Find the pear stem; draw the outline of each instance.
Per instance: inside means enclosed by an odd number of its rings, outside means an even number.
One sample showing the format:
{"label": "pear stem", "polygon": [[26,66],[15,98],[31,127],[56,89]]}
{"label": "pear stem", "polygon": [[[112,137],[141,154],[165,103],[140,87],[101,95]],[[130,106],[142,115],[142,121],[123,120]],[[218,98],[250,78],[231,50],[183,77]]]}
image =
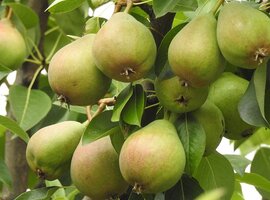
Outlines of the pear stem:
{"label": "pear stem", "polygon": [[217,2],[213,8],[211,9],[210,13],[213,13],[215,15],[219,8],[224,2],[226,0],[217,0]]}
{"label": "pear stem", "polygon": [[129,12],[133,5],[133,1],[131,0],[127,0],[127,4],[126,7],[124,11],[125,13],[129,13]]}
{"label": "pear stem", "polygon": [[12,8],[8,6],[6,9],[6,17],[7,19],[11,19],[13,12],[12,13]]}

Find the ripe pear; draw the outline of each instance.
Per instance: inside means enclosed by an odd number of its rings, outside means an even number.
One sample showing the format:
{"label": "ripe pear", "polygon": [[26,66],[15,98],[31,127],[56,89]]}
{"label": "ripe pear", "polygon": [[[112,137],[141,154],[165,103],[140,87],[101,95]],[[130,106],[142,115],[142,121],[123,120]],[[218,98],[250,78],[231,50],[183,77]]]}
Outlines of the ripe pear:
{"label": "ripe pear", "polygon": [[224,136],[229,139],[237,140],[248,136],[253,133],[253,127],[245,122],[241,119],[238,110],[238,105],[240,100],[244,94],[248,86],[249,82],[246,80],[230,72],[224,72],[219,79],[214,82],[210,87],[208,98],[222,111],[225,121],[225,132]]}
{"label": "ripe pear", "polygon": [[113,15],[103,27],[98,32],[93,44],[93,55],[98,68],[107,76],[113,79],[124,82],[131,82],[143,78],[150,70],[155,62],[156,54],[156,47],[154,39],[149,29],[139,22],[132,16],[124,12],[120,12]]}
{"label": "ripe pear", "polygon": [[200,108],[193,112],[192,113],[192,114],[195,118],[202,126],[205,132],[206,136],[206,142],[205,151],[204,155],[206,156],[210,154],[215,152],[216,149],[220,143],[225,131],[225,121],[222,113],[218,107],[213,103],[209,100],[206,100],[206,101]]}
{"label": "ripe pear", "polygon": [[182,176],[186,161],[184,149],[173,124],[166,120],[156,120],[135,132],[127,138],[122,147],[119,158],[120,168],[122,175],[127,182],[134,186],[133,190],[138,193],[158,193],[167,190],[176,184]]}
{"label": "ripe pear", "polygon": [[85,129],[84,125],[78,122],[74,121],[67,121],[45,127],[37,131],[30,139],[27,145],[26,153],[26,157],[28,164],[32,170],[36,172],[39,177],[43,179],[52,180],[60,178],[65,172],[69,170],[71,160],[73,153],[75,150]]}
{"label": "ripe pear", "polygon": [[27,51],[26,45],[24,39],[19,31],[17,30],[9,19],[1,19],[0,22],[0,65],[1,65],[8,68],[12,70],[16,70],[23,62],[26,57]]}
{"label": "ripe pear", "polygon": [[48,75],[49,83],[51,87],[59,96],[60,100],[66,103],[73,105],[77,105],[82,106],[91,105],[95,104],[98,100],[104,96],[109,88],[111,83],[111,79],[105,76],[96,66],[93,60],[92,51],[92,45],[95,35],[96,34],[88,34],[74,41],[56,52],[51,61],[49,67],[48,71]]}
{"label": "ripe pear", "polygon": [[168,59],[173,71],[176,75],[180,77],[184,80],[190,85],[194,87],[204,87],[208,85],[216,79],[223,72],[224,68],[224,60],[219,49],[216,39],[216,28],[217,22],[213,14],[211,13],[199,16],[195,18],[184,27],[173,39],[169,47],[168,52]]}
{"label": "ripe pear", "polygon": [[166,79],[156,79],[155,84],[155,86],[156,94],[159,100],[161,105],[165,107],[167,109],[173,112],[180,113],[188,112],[199,108],[206,100],[208,95],[208,87],[200,88],[195,88],[191,86],[184,80],[176,76]]}
{"label": "ripe pear", "polygon": [[70,171],[72,180],[77,189],[89,197],[93,200],[100,200],[109,199],[117,196],[125,192],[128,187],[128,183],[125,182],[121,174],[119,167],[119,159],[118,155],[113,147],[109,136],[107,136],[85,145],[79,144],[74,153],[72,158],[71,167]]}
{"label": "ripe pear", "polygon": [[251,69],[256,68],[261,65],[266,63],[270,56],[270,20],[268,16],[260,11],[246,4],[238,2],[232,2],[226,4],[221,10],[218,18],[217,31],[217,38],[220,49],[224,57],[228,61],[232,64],[243,68],[247,68]]}

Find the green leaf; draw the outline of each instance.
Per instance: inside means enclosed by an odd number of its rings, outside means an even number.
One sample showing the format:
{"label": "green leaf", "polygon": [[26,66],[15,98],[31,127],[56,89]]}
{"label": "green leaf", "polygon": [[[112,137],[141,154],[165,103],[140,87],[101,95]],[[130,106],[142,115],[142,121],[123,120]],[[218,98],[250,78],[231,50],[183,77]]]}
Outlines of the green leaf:
{"label": "green leaf", "polygon": [[8,168],[5,163],[1,158],[0,161],[0,182],[4,183],[5,184],[11,188],[12,186],[12,179],[9,171]]}
{"label": "green leaf", "polygon": [[223,189],[219,188],[220,189],[216,189],[209,191],[206,192],[197,197],[195,200],[219,200],[224,196],[225,192]]}
{"label": "green leaf", "polygon": [[246,167],[252,162],[243,156],[239,155],[224,155],[229,161],[234,169],[239,175],[243,176],[245,172]]}
{"label": "green leaf", "polygon": [[133,94],[125,106],[122,112],[122,118],[127,124],[139,126],[140,128],[145,105],[146,98],[145,95],[143,88],[141,85],[138,84],[134,86],[133,90]]}
{"label": "green leaf", "polygon": [[165,196],[165,200],[189,200],[194,199],[203,192],[203,190],[200,186],[197,180],[189,176],[184,174],[181,178],[179,182],[173,187],[167,191],[166,190]]}
{"label": "green leaf", "polygon": [[203,127],[197,122],[195,118],[188,114],[185,114],[181,117],[175,122],[177,131],[178,133],[185,150],[186,156],[186,163],[185,170],[188,174],[192,175],[200,163],[203,156],[205,150],[206,136]]}
{"label": "green leaf", "polygon": [[178,2],[175,7],[170,11],[173,12],[188,11],[195,11],[198,6],[198,5],[196,0],[178,0]]}
{"label": "green leaf", "polygon": [[[269,172],[270,166],[270,148],[268,147],[261,147],[256,153],[253,159],[251,166],[251,172],[254,173],[258,174],[270,181],[270,170]],[[263,190],[261,190],[257,188],[258,190],[262,195],[263,196],[267,198],[270,198],[270,191],[267,192]]]}
{"label": "green leaf", "polygon": [[27,30],[28,29],[33,28],[39,24],[39,18],[37,14],[28,6],[24,5],[20,3],[7,3],[4,5],[10,6],[15,14],[21,21]]}
{"label": "green leaf", "polygon": [[166,0],[168,1],[160,0],[153,0],[153,9],[156,16],[156,17],[160,17],[164,15],[174,9],[177,4],[179,0]]}
{"label": "green leaf", "polygon": [[83,135],[82,142],[84,144],[90,143],[96,140],[114,133],[120,130],[119,129],[118,123],[112,122],[111,119],[112,115],[112,111],[106,111],[102,113],[93,118],[87,127]]}
{"label": "green leaf", "polygon": [[0,81],[4,78],[10,73],[13,71],[8,68],[0,64]]}
{"label": "green leaf", "polygon": [[85,33],[87,34],[94,33],[94,34],[98,32],[100,30],[101,26],[106,20],[106,19],[98,17],[93,17],[88,20],[87,21],[85,25]]}
{"label": "green leaf", "polygon": [[0,115],[0,124],[6,128],[14,134],[18,136],[27,143],[29,141],[29,137],[27,133],[14,121],[11,119]]}
{"label": "green leaf", "polygon": [[55,0],[46,10],[46,11],[48,10],[52,13],[68,12],[73,10],[79,7],[85,0]]}
{"label": "green leaf", "polygon": [[158,193],[157,195],[156,193],[154,200],[165,200],[165,195],[162,193]]}
{"label": "green leaf", "polygon": [[269,124],[270,122],[270,59],[267,64],[266,81],[265,97],[265,110],[264,108],[266,118]]}
{"label": "green leaf", "polygon": [[234,190],[234,180],[235,182],[233,169],[229,161],[222,155],[216,152],[202,159],[200,164],[195,173],[194,176],[198,181],[203,189],[207,191],[219,188],[221,188],[225,189],[226,193],[224,197],[219,200],[230,200]]}
{"label": "green leaf", "polygon": [[260,127],[263,126],[269,127],[269,125],[267,121],[266,121],[261,113],[256,96],[255,86],[254,82],[254,78],[252,78],[247,89],[245,93],[241,99],[238,105],[238,109],[240,116],[246,123],[256,126]]}
{"label": "green leaf", "polygon": [[159,75],[166,64],[168,65],[168,49],[170,44],[172,40],[175,36],[186,24],[180,24],[172,29],[166,34],[161,43],[158,49],[157,58],[156,57],[155,68],[155,72],[158,76]]}
{"label": "green leaf", "polygon": [[131,84],[129,84],[126,88],[122,90],[120,94],[116,97],[116,102],[114,106],[113,113],[111,120],[114,122],[116,122],[120,120],[121,114],[126,104],[127,104],[133,93],[133,88]]}
{"label": "green leaf", "polygon": [[33,190],[23,193],[14,199],[15,200],[47,200],[51,199],[51,196],[61,187],[54,186],[52,187],[41,188]]}
{"label": "green leaf", "polygon": [[143,196],[140,194],[138,194],[131,192],[129,197],[128,200],[145,200]]}
{"label": "green leaf", "polygon": [[[267,122],[265,115],[265,98],[266,84],[267,78],[266,80],[267,68],[266,63],[264,66],[258,67],[254,73],[254,83],[256,95],[257,100],[260,111],[263,118],[266,122]],[[266,124],[268,124],[269,127],[269,123]]]}
{"label": "green leaf", "polygon": [[11,105],[11,108],[19,124],[25,131],[30,129],[46,116],[49,111],[50,111],[51,107],[51,100],[47,95],[47,94],[39,90],[32,90],[29,92],[27,88],[20,86],[13,85],[10,89],[9,97],[9,101]]}
{"label": "green leaf", "polygon": [[255,133],[248,138],[238,146],[239,149],[242,155],[246,155],[256,149],[262,144],[266,144],[270,145],[270,129],[269,129],[262,127],[255,131]]}
{"label": "green leaf", "polygon": [[125,140],[125,139],[120,127],[119,126],[119,130],[115,131],[112,135],[111,133],[110,136],[111,142],[114,148],[119,155],[123,144]]}
{"label": "green leaf", "polygon": [[270,181],[264,177],[258,174],[252,173],[245,173],[244,176],[236,175],[236,180],[242,183],[244,183],[252,185],[256,187],[264,190],[270,193]]}

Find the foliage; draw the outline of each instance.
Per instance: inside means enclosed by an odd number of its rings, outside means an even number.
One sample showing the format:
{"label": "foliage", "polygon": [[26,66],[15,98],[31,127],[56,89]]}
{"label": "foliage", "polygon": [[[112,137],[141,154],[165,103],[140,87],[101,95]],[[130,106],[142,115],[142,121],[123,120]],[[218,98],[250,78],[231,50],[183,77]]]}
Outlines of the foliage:
{"label": "foliage", "polygon": [[[0,86],[8,86],[9,91],[8,100],[8,109],[12,116],[0,116],[0,197],[1,195],[1,184],[11,189],[12,185],[11,171],[6,165],[4,156],[4,135],[3,131],[9,131],[16,137],[21,138],[26,144],[32,134],[43,127],[63,121],[72,120],[81,122],[87,125],[82,138],[82,143],[87,144],[106,136],[110,136],[112,144],[118,154],[126,138],[132,133],[156,119],[165,118],[172,122],[175,126],[186,153],[186,162],[185,173],[175,186],[168,190],[157,194],[135,194],[130,189],[119,199],[140,200],[168,200],[191,199],[235,199],[239,191],[235,185],[243,182],[254,186],[264,198],[270,198],[270,176],[269,172],[270,162],[270,130],[270,70],[270,61],[259,68],[250,70],[244,70],[234,66],[226,66],[226,71],[231,71],[248,80],[249,85],[238,106],[238,110],[241,117],[245,122],[256,127],[255,133],[251,136],[238,141],[234,141],[235,149],[239,149],[241,155],[223,155],[217,152],[204,157],[205,143],[205,133],[202,126],[189,113],[179,114],[173,113],[160,106],[154,90],[154,82],[157,77],[166,79],[172,76],[168,58],[168,48],[174,36],[190,22],[194,17],[210,11],[221,0],[166,0],[134,1],[134,5],[129,12],[139,21],[151,30],[154,35],[158,33],[163,36],[158,47],[157,55],[154,67],[145,79],[136,81],[132,83],[124,83],[113,80],[110,88],[103,100],[90,107],[77,106],[59,103],[56,95],[50,87],[47,74],[48,65],[53,56],[58,50],[84,34],[95,33],[106,23],[107,19],[96,16],[89,16],[89,9],[93,9],[94,15],[106,1],[95,2],[82,0],[50,0],[48,8],[43,11],[49,14],[46,32],[41,32],[40,27],[41,19],[35,11],[24,1],[2,0],[0,6],[0,16],[4,19],[12,9],[11,20],[23,36],[28,48],[28,54],[25,63],[30,62],[37,66],[30,83],[27,87],[14,84],[8,85],[7,76],[13,71],[0,63]],[[72,186],[72,182],[60,179],[56,184],[47,182],[46,187],[38,187],[38,181],[29,175],[29,185],[30,191],[20,194],[15,200],[58,199],[59,195],[61,199],[82,199],[82,194]],[[167,24],[168,30],[157,30],[152,27],[160,19],[168,17],[168,13],[174,13],[172,24]],[[244,157],[252,151],[256,152],[254,160],[249,160]],[[39,49],[40,38],[43,38],[43,49]],[[250,1],[251,6],[259,7],[256,2]],[[251,172],[245,170],[251,164]]]}

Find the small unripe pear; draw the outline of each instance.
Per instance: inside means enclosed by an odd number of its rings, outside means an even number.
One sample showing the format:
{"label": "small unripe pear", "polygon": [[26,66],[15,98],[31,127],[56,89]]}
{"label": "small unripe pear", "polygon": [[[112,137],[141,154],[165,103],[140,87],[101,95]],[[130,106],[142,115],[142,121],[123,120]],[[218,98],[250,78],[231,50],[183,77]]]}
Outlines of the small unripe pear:
{"label": "small unripe pear", "polygon": [[26,154],[26,158],[29,165],[32,170],[36,172],[39,177],[43,179],[52,180],[60,178],[65,172],[69,170],[71,160],[73,153],[75,150],[85,129],[84,125],[78,122],[74,121],[65,121],[45,127],[37,131],[30,139],[27,145]]}
{"label": "small unripe pear", "polygon": [[19,31],[17,30],[9,19],[3,19],[1,20],[0,21],[0,65],[2,65],[12,70],[16,70],[23,62],[26,56],[27,52],[26,44],[25,43],[24,39]]}

